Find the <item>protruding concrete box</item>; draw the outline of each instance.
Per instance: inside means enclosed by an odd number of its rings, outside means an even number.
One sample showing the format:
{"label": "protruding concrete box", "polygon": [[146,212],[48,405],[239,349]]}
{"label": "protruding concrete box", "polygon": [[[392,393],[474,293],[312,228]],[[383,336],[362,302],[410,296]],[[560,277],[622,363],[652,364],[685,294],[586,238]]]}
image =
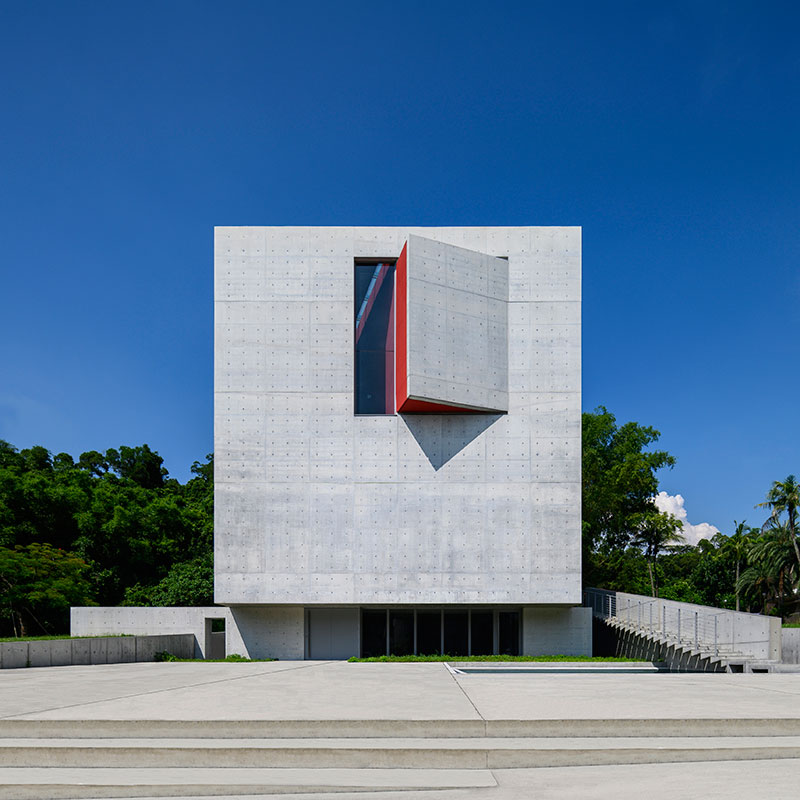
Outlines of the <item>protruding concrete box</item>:
{"label": "protruding concrete box", "polygon": [[508,260],[410,234],[397,265],[397,410],[401,413],[467,411],[493,413],[508,411]]}

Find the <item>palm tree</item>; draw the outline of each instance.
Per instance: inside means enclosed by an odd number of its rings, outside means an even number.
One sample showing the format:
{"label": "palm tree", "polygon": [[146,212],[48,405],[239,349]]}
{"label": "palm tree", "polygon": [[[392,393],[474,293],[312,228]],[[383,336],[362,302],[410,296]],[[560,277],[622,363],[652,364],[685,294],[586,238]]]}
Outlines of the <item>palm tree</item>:
{"label": "palm tree", "polygon": [[734,584],[735,596],[735,610],[740,612],[740,590],[739,585],[742,565],[746,560],[746,555],[749,543],[748,537],[755,529],[746,527],[746,521],[739,523],[734,521],[735,529],[734,533],[725,537],[720,536],[720,549],[722,553],[733,558],[735,565],[735,580]]}
{"label": "palm tree", "polygon": [[762,612],[766,610],[767,599],[771,595],[778,610],[783,612],[786,597],[794,581],[797,570],[791,539],[787,526],[778,524],[766,529],[757,537],[751,539],[747,546],[747,555],[748,567],[737,582],[737,589],[744,592],[755,590],[761,595]]}
{"label": "palm tree", "polygon": [[798,567],[798,576],[800,576],[800,548],[797,541],[798,527],[798,510],[800,510],[800,487],[794,475],[790,475],[783,481],[775,481],[767,495],[765,502],[761,503],[756,507],[769,507],[771,511],[770,518],[765,522],[764,528],[770,525],[774,526],[780,523],[781,518],[784,512],[787,516],[787,534],[791,541]]}
{"label": "palm tree", "polygon": [[655,573],[656,562],[659,554],[668,549],[671,545],[685,542],[685,537],[677,531],[682,527],[680,521],[672,515],[667,513],[649,512],[640,515],[636,529],[633,536],[633,543],[643,549],[648,565],[652,596],[657,597],[657,589]]}
{"label": "palm tree", "polygon": [[754,602],[757,598],[756,608],[760,611],[765,611],[768,597],[775,585],[776,581],[774,571],[763,561],[752,558],[748,552],[748,565],[742,572],[737,583],[737,590],[745,598],[748,611],[753,611]]}

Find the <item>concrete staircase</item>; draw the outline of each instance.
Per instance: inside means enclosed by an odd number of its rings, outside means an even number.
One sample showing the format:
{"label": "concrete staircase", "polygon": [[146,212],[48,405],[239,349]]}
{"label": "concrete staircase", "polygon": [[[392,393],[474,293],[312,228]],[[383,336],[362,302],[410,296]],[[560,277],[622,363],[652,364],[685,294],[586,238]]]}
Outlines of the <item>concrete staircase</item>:
{"label": "concrete staircase", "polygon": [[694,647],[691,643],[678,641],[657,631],[653,632],[642,630],[620,618],[611,618],[600,621],[616,633],[617,640],[616,651],[619,656],[652,659],[664,665],[670,671],[727,672],[750,673],[795,672],[800,671],[795,665],[785,665],[778,661],[727,650],[718,650],[705,646]]}
{"label": "concrete staircase", "polygon": [[794,719],[399,721],[393,720],[347,721],[72,721],[0,720],[0,800],[19,800],[51,798],[188,797],[440,790],[447,789],[473,790],[475,798],[489,796],[497,783],[493,771],[526,768],[782,759],[800,759],[800,718]]}
{"label": "concrete staircase", "polygon": [[[595,641],[606,640],[600,649],[622,656],[663,662],[671,671],[772,673],[800,671],[795,664],[781,662],[783,636],[780,618],[615,591],[587,587],[584,591],[584,604],[593,610]],[[606,632],[611,633],[613,641],[609,649]]]}

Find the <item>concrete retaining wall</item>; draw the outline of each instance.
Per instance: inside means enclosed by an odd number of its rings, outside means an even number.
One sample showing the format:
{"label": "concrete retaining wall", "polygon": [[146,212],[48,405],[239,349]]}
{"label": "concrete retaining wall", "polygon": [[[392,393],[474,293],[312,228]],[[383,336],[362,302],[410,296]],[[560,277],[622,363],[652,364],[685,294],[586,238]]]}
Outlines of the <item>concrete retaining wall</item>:
{"label": "concrete retaining wall", "polygon": [[181,658],[193,658],[195,644],[193,635],[184,633],[146,636],[125,636],[10,642],[0,643],[0,668],[14,668],[103,664],[153,661],[157,652],[165,651]]}
{"label": "concrete retaining wall", "polygon": [[800,628],[782,628],[782,662],[786,664],[800,664]]}
{"label": "concrete retaining wall", "polygon": [[195,658],[220,657],[220,646],[212,654],[212,644],[215,635],[211,630],[211,619],[223,619],[225,623],[225,641],[224,654],[237,654],[250,658],[274,658],[284,660],[302,660],[304,656],[303,607],[246,607],[232,608],[213,606],[209,607],[72,607],[71,612],[71,633],[75,636],[178,634],[191,634]]}
{"label": "concrete retaining wall", "polygon": [[191,657],[206,658],[206,619],[221,618],[226,620],[226,631],[230,626],[231,615],[228,609],[217,607],[73,607],[71,610],[70,631],[73,636],[132,635],[143,635],[192,634],[195,649]]}

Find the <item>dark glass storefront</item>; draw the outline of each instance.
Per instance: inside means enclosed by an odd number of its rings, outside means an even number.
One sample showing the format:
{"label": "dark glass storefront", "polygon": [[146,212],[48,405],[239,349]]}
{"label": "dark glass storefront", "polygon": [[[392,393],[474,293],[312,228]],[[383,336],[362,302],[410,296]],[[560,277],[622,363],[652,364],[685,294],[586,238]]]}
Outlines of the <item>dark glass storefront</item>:
{"label": "dark glass storefront", "polygon": [[472,609],[361,609],[361,657],[372,657],[387,655],[439,655],[460,656],[501,654],[520,655],[520,610],[504,610],[480,608]]}

